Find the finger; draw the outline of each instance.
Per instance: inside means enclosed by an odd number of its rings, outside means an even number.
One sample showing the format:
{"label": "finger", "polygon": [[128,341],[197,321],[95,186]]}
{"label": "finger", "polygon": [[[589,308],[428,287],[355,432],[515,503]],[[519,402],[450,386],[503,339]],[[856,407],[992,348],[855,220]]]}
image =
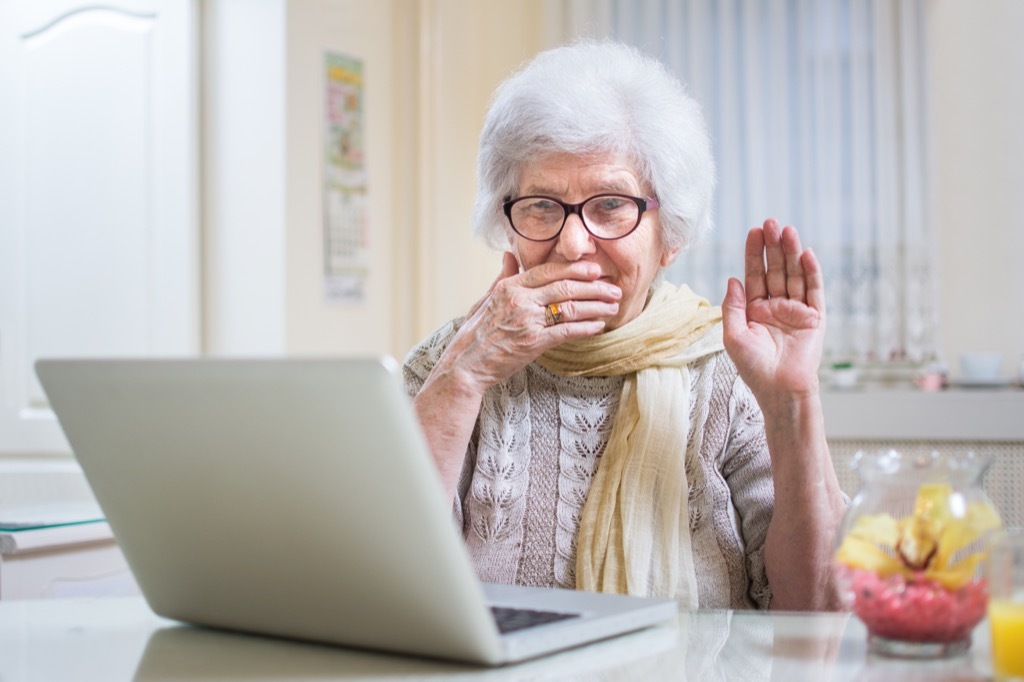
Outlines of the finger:
{"label": "finger", "polygon": [[494,291],[499,282],[510,277],[514,276],[519,273],[519,264],[514,254],[506,251],[503,255],[502,268],[500,273],[492,283],[485,294],[474,303],[467,314],[467,318],[473,316],[479,309],[484,302]]}
{"label": "finger", "polygon": [[765,280],[769,297],[786,297],[786,261],[781,239],[781,231],[775,219],[767,219],[764,224],[764,233],[766,272]]}
{"label": "finger", "polygon": [[806,297],[808,305],[817,310],[824,317],[826,310],[826,300],[823,273],[819,262],[812,249],[808,248],[801,255],[800,259],[802,267],[806,275],[807,293]]}
{"label": "finger", "polygon": [[567,299],[548,305],[557,305],[559,314],[559,320],[562,324],[572,321],[581,321],[599,319],[606,319],[618,314],[619,306],[618,302],[612,301],[584,300],[577,299]]}
{"label": "finger", "polygon": [[766,299],[768,294],[765,278],[764,245],[764,232],[762,227],[754,227],[748,233],[745,249],[745,285],[747,301]]}
{"label": "finger", "polygon": [[722,304],[722,318],[724,335],[729,338],[735,337],[743,329],[747,326],[746,301],[743,284],[737,278],[729,278],[725,295]]}
{"label": "finger", "polygon": [[570,263],[547,263],[525,270],[522,274],[522,285],[531,288],[539,288],[556,281],[565,280],[594,281],[601,277],[601,267],[596,263],[588,261],[575,261]]}
{"label": "finger", "polygon": [[603,320],[587,320],[583,321],[575,321],[563,322],[550,327],[546,330],[548,342],[543,350],[556,346],[566,341],[589,337],[602,333],[605,329],[607,323]]}
{"label": "finger", "polygon": [[501,275],[499,275],[499,279],[510,277],[518,274],[520,269],[518,261],[516,257],[513,253],[507,251],[503,253],[503,264]]}
{"label": "finger", "polygon": [[781,241],[786,267],[786,291],[789,298],[802,302],[806,302],[806,290],[805,273],[801,263],[802,248],[798,233],[792,226],[786,226],[781,232]]}
{"label": "finger", "polygon": [[571,310],[575,305],[587,302],[599,304],[605,314],[615,314],[622,296],[622,290],[614,284],[602,281],[583,281],[568,279],[563,279],[551,283],[532,291],[533,298],[543,305],[554,303]]}

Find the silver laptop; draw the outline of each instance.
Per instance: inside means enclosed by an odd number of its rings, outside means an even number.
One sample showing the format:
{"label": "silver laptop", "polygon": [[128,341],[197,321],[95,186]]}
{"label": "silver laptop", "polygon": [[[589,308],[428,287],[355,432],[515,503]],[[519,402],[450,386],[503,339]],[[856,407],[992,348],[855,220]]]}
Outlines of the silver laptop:
{"label": "silver laptop", "polygon": [[[387,358],[331,359],[290,359],[39,360],[35,370],[148,604],[159,615],[189,623],[237,631],[495,665],[522,660],[661,623],[676,622],[676,602],[564,590],[479,584],[460,538],[408,397],[401,387],[394,361]],[[511,611],[512,625],[499,625]]]}

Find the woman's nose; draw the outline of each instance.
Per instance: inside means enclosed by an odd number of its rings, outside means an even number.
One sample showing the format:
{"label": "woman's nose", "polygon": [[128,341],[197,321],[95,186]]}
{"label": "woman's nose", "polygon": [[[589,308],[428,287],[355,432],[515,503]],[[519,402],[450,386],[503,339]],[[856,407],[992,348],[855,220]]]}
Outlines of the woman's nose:
{"label": "woman's nose", "polygon": [[557,240],[556,250],[562,257],[571,262],[596,251],[595,239],[587,230],[578,214],[572,213],[567,218]]}

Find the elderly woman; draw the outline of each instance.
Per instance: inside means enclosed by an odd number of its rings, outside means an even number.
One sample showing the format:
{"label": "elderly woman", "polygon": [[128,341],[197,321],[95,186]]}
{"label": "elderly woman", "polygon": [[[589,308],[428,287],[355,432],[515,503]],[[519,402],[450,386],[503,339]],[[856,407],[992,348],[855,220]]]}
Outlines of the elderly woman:
{"label": "elderly woman", "polygon": [[748,232],[744,284],[732,279],[720,309],[687,289],[661,282],[660,271],[709,228],[714,172],[708,135],[698,106],[659,62],[616,43],[580,43],[542,53],[499,87],[485,122],[479,152],[475,231],[504,253],[502,272],[466,316],[445,325],[409,353],[403,374],[478,575],[487,581],[674,597],[688,607],[816,609],[831,605],[829,570],[833,536],[844,506],[825,440],[817,377],[825,324],[823,283],[818,261],[800,242],[795,230],[770,220]]}

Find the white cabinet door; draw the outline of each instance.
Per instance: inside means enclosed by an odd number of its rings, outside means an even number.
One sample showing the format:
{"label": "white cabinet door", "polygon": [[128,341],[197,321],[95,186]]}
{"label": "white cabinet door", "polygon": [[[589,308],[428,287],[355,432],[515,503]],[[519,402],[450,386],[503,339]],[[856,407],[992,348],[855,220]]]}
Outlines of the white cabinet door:
{"label": "white cabinet door", "polygon": [[100,5],[64,0],[0,0],[0,452],[67,452],[67,446],[34,376],[33,361],[46,356],[169,355],[197,353],[199,349],[198,110],[196,4],[190,0],[118,0]]}

